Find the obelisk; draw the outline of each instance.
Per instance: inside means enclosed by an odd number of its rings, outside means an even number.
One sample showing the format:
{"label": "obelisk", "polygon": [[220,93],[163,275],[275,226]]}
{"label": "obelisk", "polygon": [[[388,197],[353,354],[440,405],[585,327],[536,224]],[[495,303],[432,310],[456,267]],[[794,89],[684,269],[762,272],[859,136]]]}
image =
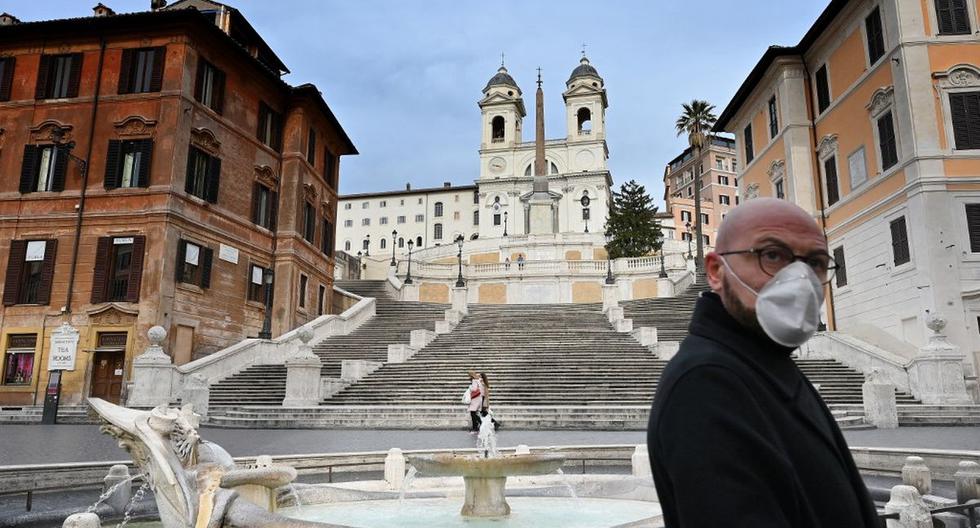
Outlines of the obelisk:
{"label": "obelisk", "polygon": [[540,67],[538,73],[536,97],[536,112],[535,153],[534,172],[532,186],[532,193],[529,199],[528,224],[528,232],[533,235],[554,233],[556,223],[554,217],[554,201],[549,191],[548,176],[548,165],[545,153],[544,102]]}

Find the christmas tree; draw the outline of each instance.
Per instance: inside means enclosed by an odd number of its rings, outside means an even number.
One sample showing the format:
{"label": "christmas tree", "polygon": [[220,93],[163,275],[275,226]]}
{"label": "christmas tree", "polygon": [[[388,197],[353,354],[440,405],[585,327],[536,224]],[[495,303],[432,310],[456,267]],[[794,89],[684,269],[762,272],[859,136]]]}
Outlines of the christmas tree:
{"label": "christmas tree", "polygon": [[623,184],[618,192],[613,191],[613,201],[605,227],[606,231],[613,239],[605,246],[611,258],[632,257],[644,256],[660,248],[661,227],[655,217],[657,208],[643,186],[632,180]]}

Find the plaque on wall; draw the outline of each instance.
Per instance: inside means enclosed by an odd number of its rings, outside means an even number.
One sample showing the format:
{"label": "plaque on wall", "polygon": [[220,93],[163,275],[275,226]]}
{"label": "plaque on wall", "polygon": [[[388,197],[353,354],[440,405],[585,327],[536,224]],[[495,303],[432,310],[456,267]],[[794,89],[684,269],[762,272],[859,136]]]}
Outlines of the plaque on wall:
{"label": "plaque on wall", "polygon": [[230,263],[237,264],[239,260],[239,251],[237,248],[223,244],[219,244],[219,259],[223,260]]}

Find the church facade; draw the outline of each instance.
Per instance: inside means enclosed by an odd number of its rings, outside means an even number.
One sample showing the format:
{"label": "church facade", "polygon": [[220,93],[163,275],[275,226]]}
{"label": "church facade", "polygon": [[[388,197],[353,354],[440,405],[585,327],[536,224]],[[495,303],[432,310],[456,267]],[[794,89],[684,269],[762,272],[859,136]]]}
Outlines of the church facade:
{"label": "church facade", "polygon": [[[390,191],[342,196],[340,200],[336,249],[349,252],[382,249],[380,241],[395,238],[394,252],[399,255],[407,253],[409,239],[417,250],[450,243],[459,235],[468,240],[531,234],[531,199],[534,189],[536,143],[543,143],[543,170],[553,210],[550,233],[602,232],[611,199],[612,178],[607,166],[608,150],[606,140],[605,115],[608,104],[603,78],[584,56],[566,81],[564,90],[566,134],[564,138],[525,142],[522,131],[526,112],[522,91],[503,65],[484,87],[478,104],[481,112],[480,174],[474,185],[454,186],[447,184],[440,188]],[[393,217],[387,209],[396,204],[400,210]],[[392,252],[391,242],[385,242],[385,251]]]}

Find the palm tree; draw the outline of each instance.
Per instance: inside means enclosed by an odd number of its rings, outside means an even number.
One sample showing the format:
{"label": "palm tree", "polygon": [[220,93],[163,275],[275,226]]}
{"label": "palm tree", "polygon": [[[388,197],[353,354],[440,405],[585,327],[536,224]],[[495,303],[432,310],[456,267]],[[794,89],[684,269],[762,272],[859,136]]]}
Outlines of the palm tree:
{"label": "palm tree", "polygon": [[[706,137],[710,137],[710,130],[717,120],[713,112],[715,107],[706,101],[694,99],[689,103],[682,103],[683,112],[677,120],[675,126],[678,136],[686,133],[694,154],[694,160],[698,161],[705,142]],[[700,280],[704,272],[703,263],[703,243],[701,213],[701,181],[700,164],[695,171],[696,180],[694,184],[695,220],[695,231],[697,252],[695,262],[697,279]]]}

